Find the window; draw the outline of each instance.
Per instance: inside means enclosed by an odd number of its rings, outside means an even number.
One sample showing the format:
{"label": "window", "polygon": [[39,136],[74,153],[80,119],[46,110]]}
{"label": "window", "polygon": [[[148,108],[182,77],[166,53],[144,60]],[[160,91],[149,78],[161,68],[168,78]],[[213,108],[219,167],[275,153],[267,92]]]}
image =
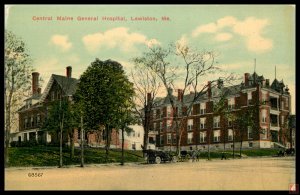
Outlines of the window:
{"label": "window", "polygon": [[267,110],[263,109],[262,112],[262,122],[265,123],[266,123],[267,114]]}
{"label": "window", "polygon": [[156,119],[156,110],[153,110],[153,118]]}
{"label": "window", "polygon": [[229,98],[228,101],[228,109],[230,110],[234,109],[235,103],[235,98]]}
{"label": "window", "polygon": [[193,129],[193,119],[188,119],[188,124],[187,129],[188,131],[192,131]]}
{"label": "window", "polygon": [[163,135],[160,135],[160,145],[163,145],[164,144]]}
{"label": "window", "polygon": [[[77,139],[81,139],[81,129],[78,129],[77,133],[78,131],[77,135],[78,133],[77,138]],[[103,135],[104,135],[104,134],[103,133]],[[104,139],[105,139],[105,138],[104,137]]]}
{"label": "window", "polygon": [[205,143],[206,142],[207,132],[205,131],[201,132],[200,133],[200,143]]}
{"label": "window", "polygon": [[192,143],[193,136],[193,132],[189,132],[188,135],[187,143],[190,144]]}
{"label": "window", "polygon": [[140,137],[140,132],[138,132],[138,137]]}
{"label": "window", "polygon": [[267,130],[266,129],[262,129],[262,139],[267,139]]}
{"label": "window", "polygon": [[136,144],[134,144],[136,143],[132,144],[132,149],[135,150],[136,150]]}
{"label": "window", "polygon": [[176,109],[178,109],[178,113],[177,113],[179,117],[182,116],[182,107],[180,106]]}
{"label": "window", "polygon": [[192,106],[189,113],[189,116],[193,115],[193,106]]}
{"label": "window", "polygon": [[135,137],[135,131],[133,131],[133,135],[131,136]]}
{"label": "window", "polygon": [[214,142],[220,142],[220,130],[216,130],[213,132],[214,138]]}
{"label": "window", "polygon": [[34,116],[32,114],[31,119],[31,127],[34,127]]}
{"label": "window", "polygon": [[262,103],[265,104],[267,100],[267,92],[263,91],[262,92]]}
{"label": "window", "polygon": [[167,120],[167,130],[170,130],[172,126],[172,120]]}
{"label": "window", "polygon": [[205,129],[206,127],[205,126],[206,122],[206,118],[200,118],[200,129]]}
{"label": "window", "polygon": [[215,128],[219,128],[220,126],[220,116],[217,116],[213,118],[213,123],[214,121],[213,127]]}
{"label": "window", "polygon": [[177,139],[176,138],[176,134],[173,134],[173,144],[176,144]]}
{"label": "window", "polygon": [[167,144],[171,144],[172,140],[171,133],[168,133],[167,136]]}
{"label": "window", "polygon": [[251,142],[249,142],[249,147],[252,148],[253,147],[253,143]]}
{"label": "window", "polygon": [[200,114],[202,115],[206,113],[206,103],[200,103]]}
{"label": "window", "polygon": [[39,126],[40,122],[40,114],[37,114],[37,123]]}
{"label": "window", "polygon": [[54,101],[55,99],[55,92],[53,90],[51,93],[51,100]]}
{"label": "window", "polygon": [[229,118],[228,121],[228,127],[232,127],[232,119]]}
{"label": "window", "polygon": [[248,126],[248,139],[253,139],[253,134],[252,127],[250,126]]}
{"label": "window", "polygon": [[248,105],[250,105],[252,101],[252,92],[247,92],[247,95]]}
{"label": "window", "polygon": [[171,113],[172,107],[171,106],[167,106],[167,117],[171,117]]}
{"label": "window", "polygon": [[163,122],[160,122],[160,131],[163,131]]}
{"label": "window", "polygon": [[25,117],[24,122],[24,127],[26,130],[28,121],[27,117]]}
{"label": "window", "polygon": [[281,108],[283,111],[284,107],[284,98],[281,102]]}
{"label": "window", "polygon": [[233,130],[232,129],[228,129],[228,141],[233,141]]}

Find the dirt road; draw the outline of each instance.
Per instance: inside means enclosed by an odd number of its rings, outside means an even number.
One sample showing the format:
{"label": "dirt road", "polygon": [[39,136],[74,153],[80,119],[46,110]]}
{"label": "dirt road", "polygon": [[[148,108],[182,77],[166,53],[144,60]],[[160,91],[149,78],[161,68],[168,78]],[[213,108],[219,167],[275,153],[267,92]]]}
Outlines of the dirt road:
{"label": "dirt road", "polygon": [[[295,157],[284,157],[282,158],[254,158],[230,160],[214,160],[210,161],[204,160],[197,162],[165,163],[157,165],[131,164],[127,164],[123,167],[117,164],[111,165],[88,165],[84,169],[76,166],[65,168],[58,168],[54,167],[44,168],[9,168],[5,170],[5,190],[288,190],[289,184],[295,182]],[[35,177],[31,173],[36,173]]]}

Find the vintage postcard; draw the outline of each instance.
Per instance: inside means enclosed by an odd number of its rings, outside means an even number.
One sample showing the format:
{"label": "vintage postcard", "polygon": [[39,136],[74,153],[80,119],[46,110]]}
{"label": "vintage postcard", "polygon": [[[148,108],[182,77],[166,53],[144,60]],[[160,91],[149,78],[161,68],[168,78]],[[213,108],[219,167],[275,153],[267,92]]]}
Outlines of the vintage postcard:
{"label": "vintage postcard", "polygon": [[296,181],[295,94],[295,5],[78,5],[5,5],[5,143],[5,161],[4,190],[11,190],[281,190],[299,194],[299,185]]}

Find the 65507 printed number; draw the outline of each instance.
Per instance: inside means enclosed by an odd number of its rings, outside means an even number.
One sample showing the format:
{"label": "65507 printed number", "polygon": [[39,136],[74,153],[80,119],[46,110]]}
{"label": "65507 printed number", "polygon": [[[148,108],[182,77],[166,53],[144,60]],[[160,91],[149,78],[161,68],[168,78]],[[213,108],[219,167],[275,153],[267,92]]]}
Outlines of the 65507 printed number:
{"label": "65507 printed number", "polygon": [[28,177],[42,177],[43,175],[43,173],[28,173]]}

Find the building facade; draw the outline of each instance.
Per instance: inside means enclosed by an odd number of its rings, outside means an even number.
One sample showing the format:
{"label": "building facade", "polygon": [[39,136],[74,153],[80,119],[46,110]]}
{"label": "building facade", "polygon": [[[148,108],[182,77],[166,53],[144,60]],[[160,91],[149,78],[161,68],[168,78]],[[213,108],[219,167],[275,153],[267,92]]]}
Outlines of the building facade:
{"label": "building facade", "polygon": [[[59,100],[63,98],[69,101],[73,101],[72,98],[77,88],[78,79],[72,77],[72,67],[68,66],[66,69],[66,76],[52,74],[48,83],[43,93],[41,93],[41,89],[39,86],[39,73],[37,72],[32,73],[32,96],[24,101],[24,105],[18,110],[19,116],[19,132],[14,133],[12,141],[22,142],[33,141],[37,142],[39,144],[43,144],[58,143],[58,134],[51,132],[46,129],[42,129],[43,124],[47,117],[50,105]],[[85,133],[85,140],[88,145],[96,147],[104,147],[106,138],[105,137],[105,130],[100,130],[96,131],[90,131]],[[64,134],[64,143],[69,144],[72,136],[77,147],[80,143],[81,137],[80,129],[74,129],[71,134]],[[113,129],[111,137],[111,148],[118,148],[120,144],[119,138],[118,131]]]}
{"label": "building facade", "polygon": [[[182,90],[178,90],[177,97],[172,95],[173,102],[176,107],[172,108],[169,97],[155,99],[154,107],[151,111],[151,129],[157,133],[156,141],[156,145],[159,149],[166,150],[176,150],[176,139],[181,139],[180,144],[182,150],[198,149],[206,150],[208,146],[213,150],[224,149],[239,148],[242,139],[242,148],[270,148],[278,146],[288,146],[290,143],[285,135],[288,129],[287,124],[291,106],[291,98],[288,87],[284,85],[283,81],[279,81],[275,78],[271,85],[270,80],[258,75],[254,72],[253,74],[245,73],[244,80],[241,84],[227,87],[223,87],[223,83],[220,79],[217,84],[213,86],[209,81],[207,85],[207,90],[200,95],[192,104],[190,115],[185,114],[193,99],[194,93],[183,95]],[[241,116],[251,110],[253,113],[253,125],[243,128],[236,122],[236,118]],[[221,113],[216,111],[214,108],[220,101],[222,96],[225,100],[226,112]],[[182,132],[180,138],[176,132],[176,121],[182,121]],[[236,117],[228,117],[229,114]]]}

